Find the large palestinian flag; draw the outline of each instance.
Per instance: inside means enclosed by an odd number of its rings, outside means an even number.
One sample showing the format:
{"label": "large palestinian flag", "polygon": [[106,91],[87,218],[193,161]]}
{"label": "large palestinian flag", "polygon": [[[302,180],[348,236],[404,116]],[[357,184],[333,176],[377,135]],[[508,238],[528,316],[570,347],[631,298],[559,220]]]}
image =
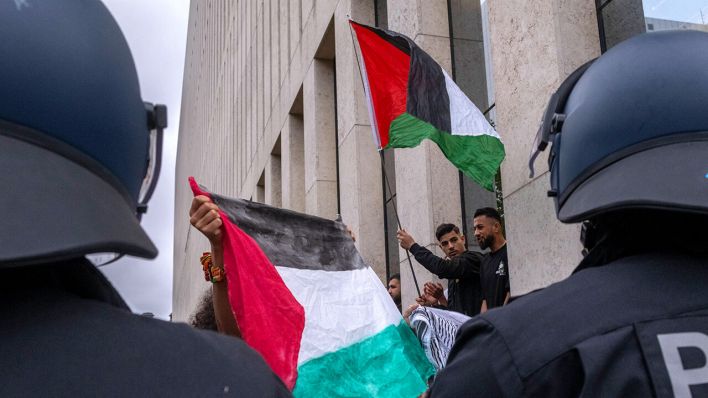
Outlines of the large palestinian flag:
{"label": "large palestinian flag", "polygon": [[223,222],[224,260],[230,303],[244,340],[263,355],[266,361],[293,391],[295,397],[414,397],[425,391],[427,379],[435,372],[414,335],[404,321],[380,280],[360,256],[342,223],[242,200],[223,197],[206,191],[190,177],[190,184],[195,195],[207,195],[219,206]]}
{"label": "large palestinian flag", "polygon": [[398,33],[363,25],[349,21],[356,35],[361,59],[360,67],[368,100],[372,129],[379,149],[416,147],[425,138],[434,141],[453,164],[469,177],[488,190],[493,190],[494,178],[505,155],[504,147],[499,136],[482,114],[438,64],[407,37]]}

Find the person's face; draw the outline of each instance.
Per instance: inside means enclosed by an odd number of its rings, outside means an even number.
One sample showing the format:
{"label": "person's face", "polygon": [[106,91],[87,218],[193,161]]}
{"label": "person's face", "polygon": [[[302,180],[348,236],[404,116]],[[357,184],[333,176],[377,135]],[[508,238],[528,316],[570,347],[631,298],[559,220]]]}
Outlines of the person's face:
{"label": "person's face", "polygon": [[486,249],[492,246],[495,240],[495,231],[497,227],[497,221],[493,218],[482,215],[473,219],[474,235],[481,249]]}
{"label": "person's face", "polygon": [[390,296],[391,296],[395,303],[399,303],[401,299],[401,294],[400,281],[401,280],[393,278],[395,279],[391,279],[388,283],[388,292]]}
{"label": "person's face", "polygon": [[465,251],[465,241],[464,237],[457,232],[452,231],[440,237],[439,244],[441,248],[447,257],[452,258],[457,256],[461,254]]}

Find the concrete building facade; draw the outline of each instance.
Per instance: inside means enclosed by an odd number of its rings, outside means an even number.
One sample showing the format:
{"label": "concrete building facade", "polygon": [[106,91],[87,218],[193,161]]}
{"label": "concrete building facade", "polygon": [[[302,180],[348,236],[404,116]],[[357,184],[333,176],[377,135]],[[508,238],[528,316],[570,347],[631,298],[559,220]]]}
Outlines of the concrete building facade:
{"label": "concrete building facade", "polygon": [[[358,250],[383,280],[395,272],[401,272],[404,306],[416,297],[412,268],[420,284],[437,279],[398,248],[395,236],[398,220],[421,244],[440,254],[434,234],[436,226],[447,221],[464,227],[471,250],[477,248],[472,236],[471,217],[477,207],[503,205],[507,236],[512,295],[522,294],[568,276],[580,258],[579,226],[558,223],[551,200],[546,197],[549,179],[544,155],[536,163],[536,177],[529,180],[527,162],[536,131],[549,96],[569,73],[607,48],[607,31],[615,42],[635,34],[637,24],[645,26],[640,0],[557,0],[538,2],[519,0],[296,0],[192,0],[190,11],[176,175],[173,319],[183,322],[194,311],[199,294],[209,287],[203,282],[198,257],[209,245],[189,224],[187,214],[192,196],[187,184],[188,175],[219,194],[253,200],[332,219],[340,215],[356,236]],[[433,143],[425,142],[416,148],[389,150],[380,155],[372,138],[368,112],[348,19],[406,34],[445,68],[472,101],[491,118],[504,142],[507,154],[502,168],[499,195],[484,191],[454,169]],[[605,15],[612,6],[617,10],[610,16]]]}

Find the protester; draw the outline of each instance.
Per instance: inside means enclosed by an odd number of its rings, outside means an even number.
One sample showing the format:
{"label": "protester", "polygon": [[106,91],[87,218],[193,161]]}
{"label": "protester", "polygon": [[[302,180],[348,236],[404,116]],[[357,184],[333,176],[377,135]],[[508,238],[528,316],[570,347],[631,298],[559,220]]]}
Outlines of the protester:
{"label": "protester", "polygon": [[519,298],[508,306],[476,317],[461,327],[445,368],[439,373],[431,390],[431,397],[485,396],[584,397],[684,397],[708,395],[706,364],[708,353],[708,196],[706,157],[708,153],[708,73],[708,33],[695,31],[672,31],[643,34],[622,42],[569,76],[552,98],[536,141],[538,152],[552,142],[549,158],[551,189],[558,219],[564,223],[584,222],[581,238],[587,253],[570,278]]}
{"label": "protester", "polygon": [[102,252],[153,258],[158,252],[139,224],[139,215],[144,212],[159,171],[159,150],[150,151],[151,132],[159,144],[162,128],[166,127],[166,109],[142,102],[133,58],[118,25],[100,1],[0,1],[0,159],[0,218],[4,221],[0,233],[0,393],[1,397],[32,396],[233,396],[283,397],[291,395],[258,354],[239,340],[177,324],[132,314],[123,299],[99,270],[84,257],[88,254]]}
{"label": "protester", "polygon": [[222,237],[222,221],[219,214],[218,206],[211,201],[208,197],[201,195],[193,198],[189,211],[190,223],[208,239],[212,251],[204,253],[200,259],[207,282],[212,282],[212,300],[217,328],[220,333],[238,337],[241,335],[228,298],[228,289],[224,271]]}
{"label": "protester", "polygon": [[508,303],[510,296],[510,289],[508,271],[508,262],[506,244],[501,225],[501,217],[498,211],[493,208],[487,207],[476,210],[473,220],[474,232],[475,237],[481,249],[490,251],[484,255],[481,267],[480,279],[482,295],[481,313]]}
{"label": "protester", "polygon": [[[372,392],[384,396],[414,396],[425,390],[425,383],[434,372],[412,334],[401,322],[400,315],[375,273],[364,261],[342,223],[244,200],[227,198],[208,191],[190,178],[190,185],[195,195],[206,195],[219,206],[222,240],[221,246],[230,302],[245,342],[257,349],[279,375],[293,384],[295,396],[369,396]],[[213,220],[195,221],[203,217],[193,215],[192,222],[202,227],[219,223],[215,214]],[[380,365],[397,368],[396,372],[380,372]],[[210,278],[222,274],[219,270],[208,273]]]}
{"label": "protester", "polygon": [[[220,333],[241,338],[241,333],[229,302],[227,281],[225,277],[223,255],[223,232],[221,227],[223,223],[219,214],[219,207],[206,196],[199,195],[193,198],[189,212],[190,224],[204,235],[209,242],[211,251],[203,253],[200,259],[206,281],[212,283],[212,293],[211,298],[217,329]],[[400,312],[400,275],[396,274],[398,283],[398,300],[397,305]],[[357,241],[350,227],[346,226],[346,231],[353,241]],[[393,296],[390,279],[388,290],[395,302],[396,298]]]}
{"label": "protester", "polygon": [[411,252],[419,263],[431,272],[439,277],[448,279],[448,309],[470,316],[478,314],[481,307],[480,276],[480,263],[482,255],[476,252],[468,251],[465,244],[465,237],[461,235],[458,227],[453,224],[441,224],[436,231],[436,237],[441,248],[447,257],[446,259],[436,256],[427,249],[417,244],[412,236],[403,229],[398,231],[397,236],[401,247]]}
{"label": "protester", "polygon": [[400,274],[392,274],[387,283],[388,287],[388,292],[398,309],[400,313],[402,309],[401,306],[401,293]]}

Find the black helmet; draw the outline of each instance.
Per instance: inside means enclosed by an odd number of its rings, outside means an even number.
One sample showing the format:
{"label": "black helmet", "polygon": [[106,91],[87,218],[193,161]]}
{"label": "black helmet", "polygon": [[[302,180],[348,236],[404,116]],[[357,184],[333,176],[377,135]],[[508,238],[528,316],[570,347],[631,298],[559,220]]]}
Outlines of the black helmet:
{"label": "black helmet", "polygon": [[113,252],[151,258],[158,254],[156,249],[139,224],[139,216],[154,188],[159,170],[161,131],[166,125],[166,108],[144,103],[141,99],[137,74],[129,48],[117,24],[103,4],[98,1],[17,0],[0,2],[0,167],[0,221],[0,267],[55,260],[99,252]]}
{"label": "black helmet", "polygon": [[708,33],[693,31],[666,31],[639,35],[616,46],[594,61],[582,66],[565,81],[551,99],[535,142],[531,165],[537,154],[551,141],[552,147],[549,158],[551,185],[549,195],[554,198],[558,219],[564,222],[578,222],[606,212],[637,208],[691,212],[708,213]]}

